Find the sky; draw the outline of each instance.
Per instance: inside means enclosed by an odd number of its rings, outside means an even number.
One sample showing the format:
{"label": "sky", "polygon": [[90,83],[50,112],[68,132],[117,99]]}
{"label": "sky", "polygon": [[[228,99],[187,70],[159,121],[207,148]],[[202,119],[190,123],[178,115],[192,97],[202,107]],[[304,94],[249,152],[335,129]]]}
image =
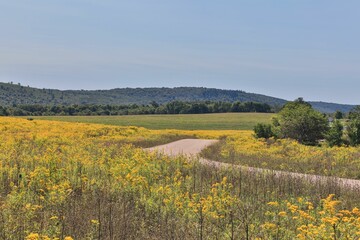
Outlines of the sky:
{"label": "sky", "polygon": [[0,81],[19,83],[41,88],[72,89],[106,89],[128,87],[167,87],[190,86],[243,90],[248,92],[259,93],[291,100],[301,96],[307,100],[314,100],[352,104],[360,104],[359,92],[360,86],[360,1],[356,0],[339,1],[331,0],[215,0],[31,0],[0,0]]}

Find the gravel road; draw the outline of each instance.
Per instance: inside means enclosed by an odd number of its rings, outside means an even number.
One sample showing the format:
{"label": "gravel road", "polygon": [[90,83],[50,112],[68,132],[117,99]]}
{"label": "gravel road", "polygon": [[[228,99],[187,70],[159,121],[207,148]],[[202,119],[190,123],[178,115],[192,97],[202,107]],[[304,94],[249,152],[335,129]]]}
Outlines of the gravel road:
{"label": "gravel road", "polygon": [[198,159],[200,163],[217,168],[237,169],[241,170],[254,172],[271,174],[277,177],[291,177],[297,179],[304,179],[314,184],[321,183],[325,183],[329,182],[345,188],[357,189],[358,191],[360,188],[360,180],[323,176],[282,171],[281,171],[258,168],[248,167],[227,163],[219,162],[207,159],[201,158],[198,156],[202,150],[211,145],[219,141],[217,140],[191,139],[185,139],[146,149],[152,151],[156,151],[170,156],[185,155],[189,157],[189,159]]}
{"label": "gravel road", "polygon": [[217,142],[218,142],[218,140],[214,140],[194,139],[182,139],[184,140],[180,140],[166,144],[150,148],[148,148],[148,150],[153,151],[157,151],[165,154],[170,156],[183,155],[192,156],[196,157],[202,150],[211,145]]}

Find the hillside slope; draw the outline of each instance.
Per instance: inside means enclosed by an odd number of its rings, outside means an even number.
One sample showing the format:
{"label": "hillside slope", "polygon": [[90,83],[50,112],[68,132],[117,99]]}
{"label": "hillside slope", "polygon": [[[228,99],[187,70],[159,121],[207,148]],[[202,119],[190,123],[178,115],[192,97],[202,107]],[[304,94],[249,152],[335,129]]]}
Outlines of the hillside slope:
{"label": "hillside slope", "polygon": [[[161,104],[176,100],[183,101],[204,101],[208,100],[215,101],[224,101],[235,102],[233,101],[266,103],[273,106],[280,106],[287,102],[286,100],[278,98],[236,90],[224,90],[211,88],[193,87],[159,88],[120,88],[108,90],[69,90],[41,89],[29,87],[6,83],[0,83],[0,105],[7,106],[15,104],[20,105],[29,104],[52,105],[91,104],[107,104],[111,105],[130,104],[148,104],[153,101]],[[350,110],[355,106],[349,105],[319,102],[309,102],[317,109],[326,113],[338,110],[345,112]]]}
{"label": "hillside slope", "polygon": [[310,102],[312,106],[316,109],[321,112],[327,113],[331,113],[337,111],[337,110],[345,113],[349,112],[356,106],[354,105],[350,105],[333,103],[321,102],[316,101],[314,102]]}
{"label": "hillside slope", "polygon": [[281,105],[285,103],[285,100],[258,94],[248,93],[242,91],[232,90],[224,90],[208,88],[183,87],[171,88],[120,88],[108,90],[94,90],[90,91],[80,90],[67,90],[63,91],[50,89],[40,89],[11,84],[5,83],[0,83],[0,105],[25,104],[30,104],[53,105],[62,104],[66,105],[73,104],[147,104],[153,101],[160,103],[164,103],[176,100],[185,101],[204,101],[208,100],[217,101],[227,101],[231,102],[238,101],[250,101],[263,103],[267,103],[271,105]]}

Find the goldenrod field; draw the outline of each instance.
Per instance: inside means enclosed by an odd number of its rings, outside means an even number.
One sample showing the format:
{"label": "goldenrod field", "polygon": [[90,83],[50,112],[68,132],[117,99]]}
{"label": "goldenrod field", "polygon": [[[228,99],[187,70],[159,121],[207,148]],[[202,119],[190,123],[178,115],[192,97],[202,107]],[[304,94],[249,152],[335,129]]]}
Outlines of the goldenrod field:
{"label": "goldenrod field", "polygon": [[[360,229],[359,192],[340,189],[333,185],[312,186],[305,182],[291,179],[279,179],[267,174],[261,174],[228,169],[220,170],[200,165],[195,161],[188,161],[182,157],[172,158],[144,151],[138,147],[151,146],[186,137],[211,138],[239,139],[239,135],[248,137],[238,142],[229,142],[229,148],[243,144],[251,157],[257,154],[267,154],[265,145],[259,148],[246,141],[252,140],[250,131],[213,131],[151,130],[135,127],[123,127],[88,124],[44,121],[31,121],[14,118],[0,118],[0,208],[0,239],[181,239],[356,239],[360,237]],[[226,157],[226,147],[222,153]]]}
{"label": "goldenrod field", "polygon": [[229,162],[246,166],[263,168],[320,175],[331,176],[356,179],[360,179],[360,147],[331,147],[324,146],[320,147],[316,146],[307,146],[300,144],[294,140],[286,139],[280,139],[276,140],[272,139],[267,140],[254,138],[251,131],[234,134],[225,139],[217,145],[210,147],[205,155],[219,161]]}

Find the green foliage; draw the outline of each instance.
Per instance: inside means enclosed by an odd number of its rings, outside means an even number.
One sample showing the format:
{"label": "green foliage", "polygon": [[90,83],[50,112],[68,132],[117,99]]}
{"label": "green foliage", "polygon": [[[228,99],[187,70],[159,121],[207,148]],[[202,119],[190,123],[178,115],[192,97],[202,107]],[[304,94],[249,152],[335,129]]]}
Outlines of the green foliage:
{"label": "green foliage", "polygon": [[350,112],[349,115],[349,119],[353,120],[356,119],[360,119],[360,106],[358,106],[354,107]]}
{"label": "green foliage", "polygon": [[360,144],[360,119],[352,119],[349,124],[347,128],[347,133],[349,140],[349,142],[351,146],[355,146]]}
{"label": "green foliage", "polygon": [[313,109],[310,104],[305,102],[301,99],[295,100],[297,101],[287,103],[279,113],[278,116],[278,120],[280,137],[285,138],[289,138],[294,139],[298,141],[303,144],[310,145],[316,145],[318,140],[322,139],[328,129],[328,122],[325,116],[319,112]]}
{"label": "green foliage", "polygon": [[335,120],[326,135],[326,139],[329,145],[329,146],[333,147],[334,146],[341,146],[343,143],[343,138],[342,140],[343,132],[343,126],[340,121]]}
{"label": "green foliage", "polygon": [[347,134],[350,146],[356,146],[360,144],[360,106],[356,106],[349,114],[349,122],[347,126]]}
{"label": "green foliage", "polygon": [[336,111],[334,114],[334,118],[337,119],[343,119],[344,115],[341,111]]}
{"label": "green foliage", "polygon": [[188,101],[213,101],[234,102],[238,101],[243,102],[253,102],[266,103],[272,105],[281,105],[285,103],[285,100],[258,94],[248,93],[236,90],[225,90],[208,88],[194,87],[160,88],[120,88],[108,90],[95,90],[91,91],[83,90],[68,90],[64,91],[52,89],[40,89],[5,83],[0,83],[0,105],[10,106],[14,104],[19,105],[32,105],[36,104],[43,105],[87,105],[91,104],[100,105],[149,104],[154,103],[163,104],[176,100],[185,102]]}
{"label": "green foliage", "polygon": [[[225,90],[209,88],[193,87],[163,88],[120,88],[108,90],[96,90],[92,91],[82,90],[68,90],[64,91],[53,89],[40,89],[8,83],[0,83],[0,106],[25,105],[120,105],[136,104],[138,105],[149,104],[156,108],[158,104],[162,104],[171,102],[175,100],[185,102],[205,101],[238,102],[250,102],[265,103],[270,105],[276,110],[286,103],[286,100],[259,94],[248,93],[243,91],[233,90]],[[354,106],[348,105],[319,102],[311,102],[312,106],[316,109],[322,112],[331,113],[340,110],[343,112],[349,112]]]}
{"label": "green foliage", "polygon": [[258,138],[263,138],[267,139],[273,137],[274,137],[274,133],[273,133],[271,124],[265,124],[259,123],[254,127],[255,137]]}
{"label": "green foliage", "polygon": [[135,104],[125,105],[68,105],[70,106],[62,105],[53,106],[35,105],[17,105],[0,107],[0,116],[94,116],[99,115],[103,116],[110,115],[133,115],[156,114],[191,114],[214,113],[239,112],[263,112],[267,113],[272,111],[270,105],[261,103],[245,102],[244,103],[238,102],[233,103],[227,102],[214,102],[210,101],[202,102],[188,102],[175,101],[167,103],[161,105],[153,102],[147,105],[139,105]]}

